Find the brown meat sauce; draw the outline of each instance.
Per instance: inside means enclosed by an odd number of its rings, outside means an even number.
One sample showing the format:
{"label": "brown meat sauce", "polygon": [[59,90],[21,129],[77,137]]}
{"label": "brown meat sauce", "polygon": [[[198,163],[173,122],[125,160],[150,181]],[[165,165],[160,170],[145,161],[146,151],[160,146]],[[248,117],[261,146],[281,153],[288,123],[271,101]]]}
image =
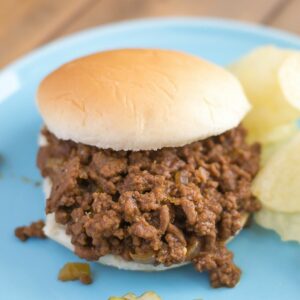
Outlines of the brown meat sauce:
{"label": "brown meat sauce", "polygon": [[55,213],[57,223],[66,225],[67,234],[71,235],[76,254],[82,258],[96,260],[107,254],[121,255],[124,259],[160,264],[168,266],[192,259],[197,271],[209,271],[212,286],[234,286],[240,279],[240,270],[232,262],[232,253],[225,247],[225,241],[237,233],[241,228],[241,216],[245,213],[252,213],[261,207],[251,193],[250,188],[251,181],[258,171],[260,148],[258,144],[247,145],[245,141],[245,130],[239,127],[223,134],[181,147],[163,149],[155,151],[121,151],[105,150],[94,147],[58,139],[46,129],[42,131],[47,139],[49,145],[40,148],[38,155],[38,165],[44,177],[50,177],[53,184],[52,192],[47,202],[46,213]]}

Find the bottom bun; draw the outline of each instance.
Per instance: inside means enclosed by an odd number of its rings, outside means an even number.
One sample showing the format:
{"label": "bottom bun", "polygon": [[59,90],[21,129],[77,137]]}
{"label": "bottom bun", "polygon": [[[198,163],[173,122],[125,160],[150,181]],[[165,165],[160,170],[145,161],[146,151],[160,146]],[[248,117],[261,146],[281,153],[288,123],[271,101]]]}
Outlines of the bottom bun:
{"label": "bottom bun", "polygon": [[[183,266],[189,264],[190,260],[179,264],[174,264],[167,267],[162,264],[156,265],[143,263],[139,263],[134,261],[125,261],[122,257],[114,255],[107,255],[100,258],[98,262],[104,265],[112,266],[120,269],[136,271],[162,271]],[[64,246],[74,252],[74,246],[71,242],[71,236],[66,234],[65,226],[57,223],[55,220],[55,214],[51,213],[46,216],[46,220],[44,230],[46,236]],[[49,197],[51,190],[51,181],[45,178],[43,186],[46,197],[47,198]],[[248,218],[248,214],[244,214],[242,221],[243,227]],[[234,237],[232,237],[226,242],[228,242]],[[235,236],[239,233],[238,231]]]}
{"label": "bottom bun", "polygon": [[[119,256],[113,255],[107,255],[100,258],[98,262],[102,264],[115,267],[120,269],[138,271],[161,271],[173,268],[182,266],[187,264],[190,262],[185,262],[180,264],[176,264],[166,267],[161,264],[156,266],[151,264],[145,264],[132,261],[127,261]],[[74,252],[74,247],[71,242],[71,237],[65,233],[65,226],[58,224],[55,220],[54,212],[46,216],[46,224],[44,228],[44,231],[47,237],[48,237],[59,243]]]}

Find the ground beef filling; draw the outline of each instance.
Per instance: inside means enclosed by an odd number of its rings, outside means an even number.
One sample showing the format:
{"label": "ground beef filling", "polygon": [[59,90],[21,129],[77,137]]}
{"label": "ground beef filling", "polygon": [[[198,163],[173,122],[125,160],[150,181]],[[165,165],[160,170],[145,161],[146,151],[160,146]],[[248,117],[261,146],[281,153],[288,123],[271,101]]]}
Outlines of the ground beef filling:
{"label": "ground beef filling", "polygon": [[43,239],[46,238],[46,237],[43,230],[45,223],[44,225],[44,221],[40,220],[39,221],[31,223],[30,225],[26,226],[17,227],[15,230],[15,236],[21,240],[21,241],[25,241],[30,238],[34,237]]}
{"label": "ground beef filling", "polygon": [[245,143],[245,130],[239,127],[223,134],[181,147],[163,149],[155,151],[122,151],[104,150],[94,147],[58,139],[46,129],[42,132],[47,139],[49,145],[40,148],[38,155],[38,165],[44,177],[49,177],[53,184],[51,195],[47,200],[46,213],[55,213],[57,223],[66,225],[66,231],[71,237],[77,255],[88,260],[96,260],[107,254],[121,255],[124,259],[146,263],[170,265],[181,263],[187,260],[193,261],[197,271],[209,271],[212,287],[233,286],[239,281],[240,271],[232,262],[232,253],[225,247],[225,242],[242,228],[242,216],[246,213],[251,213],[259,209],[259,204],[250,192],[250,184],[258,170],[260,147],[256,144],[250,146]]}

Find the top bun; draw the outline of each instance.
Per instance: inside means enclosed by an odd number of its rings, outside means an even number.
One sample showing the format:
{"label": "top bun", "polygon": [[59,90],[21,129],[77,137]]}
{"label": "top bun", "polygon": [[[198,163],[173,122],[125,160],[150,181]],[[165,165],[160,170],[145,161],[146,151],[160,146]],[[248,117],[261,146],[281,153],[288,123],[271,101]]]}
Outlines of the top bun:
{"label": "top bun", "polygon": [[220,67],[194,56],[175,51],[147,49],[122,49],[93,54],[67,63],[46,77],[40,85],[37,96],[39,109],[49,130],[59,138],[96,146],[100,148],[110,148],[116,150],[148,150],[180,146],[212,136],[220,134],[237,126],[248,111],[250,106],[237,79],[227,71]]}

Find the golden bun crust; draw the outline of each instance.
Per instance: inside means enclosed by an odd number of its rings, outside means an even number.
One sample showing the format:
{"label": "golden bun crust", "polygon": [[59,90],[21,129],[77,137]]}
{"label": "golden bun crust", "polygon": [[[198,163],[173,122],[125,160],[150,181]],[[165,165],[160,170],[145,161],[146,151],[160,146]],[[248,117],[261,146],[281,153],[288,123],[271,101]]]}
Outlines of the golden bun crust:
{"label": "golden bun crust", "polygon": [[211,63],[192,55],[170,50],[138,49],[124,49],[102,52],[74,60],[64,65],[46,77],[42,82],[38,90],[37,97],[38,106],[47,127],[53,133],[59,138],[96,146],[100,148],[111,148],[115,150],[146,150],[180,146],[215,135],[220,134],[237,126],[248,111],[250,106],[237,79],[227,71]]}

